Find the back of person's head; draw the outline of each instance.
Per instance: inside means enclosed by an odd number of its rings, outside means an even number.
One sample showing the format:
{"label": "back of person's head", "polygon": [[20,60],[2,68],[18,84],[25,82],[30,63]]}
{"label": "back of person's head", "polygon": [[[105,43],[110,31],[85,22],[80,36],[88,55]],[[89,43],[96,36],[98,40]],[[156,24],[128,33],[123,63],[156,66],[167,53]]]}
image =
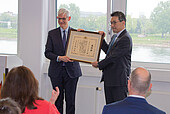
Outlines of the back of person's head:
{"label": "back of person's head", "polygon": [[4,98],[9,97],[13,99],[19,103],[21,107],[22,113],[25,109],[26,106],[29,109],[33,109],[37,108],[32,104],[34,103],[36,99],[39,99],[38,94],[38,82],[35,77],[31,70],[28,68],[24,66],[20,66],[18,67],[12,68],[8,74],[7,75],[4,83],[2,87],[1,93],[1,97]]}
{"label": "back of person's head", "polygon": [[69,10],[68,10],[64,8],[60,8],[58,12],[58,15],[62,15],[60,14],[65,15],[65,13],[68,18],[70,16],[70,14]]}
{"label": "back of person's head", "polygon": [[131,89],[132,87],[131,91],[132,91],[139,94],[140,95],[146,95],[147,92],[150,86],[151,79],[151,75],[149,71],[144,68],[140,67],[136,68],[136,69],[132,71],[130,78],[130,84],[131,82],[130,87]]}
{"label": "back of person's head", "polygon": [[13,100],[10,98],[3,98],[5,99],[0,99],[0,114],[21,114],[21,109],[19,107],[18,103]]}
{"label": "back of person's head", "polygon": [[117,11],[113,12],[113,14],[112,12],[111,17],[115,16],[118,17],[118,18],[120,22],[125,21],[126,23],[126,18],[123,12]]}

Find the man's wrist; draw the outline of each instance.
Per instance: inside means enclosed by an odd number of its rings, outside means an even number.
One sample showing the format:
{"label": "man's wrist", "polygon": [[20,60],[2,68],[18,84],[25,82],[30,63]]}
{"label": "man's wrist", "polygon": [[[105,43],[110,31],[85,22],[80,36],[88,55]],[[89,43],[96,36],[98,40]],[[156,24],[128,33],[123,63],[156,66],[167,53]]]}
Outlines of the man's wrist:
{"label": "man's wrist", "polygon": [[59,58],[60,56],[57,57],[57,62],[61,62],[61,60]]}
{"label": "man's wrist", "polygon": [[97,67],[99,67],[99,63],[97,63]]}

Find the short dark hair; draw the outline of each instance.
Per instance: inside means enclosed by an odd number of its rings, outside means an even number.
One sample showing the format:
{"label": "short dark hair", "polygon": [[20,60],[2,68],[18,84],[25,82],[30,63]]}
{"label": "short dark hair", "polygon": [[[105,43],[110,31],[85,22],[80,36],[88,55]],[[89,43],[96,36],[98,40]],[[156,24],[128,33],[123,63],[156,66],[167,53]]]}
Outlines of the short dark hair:
{"label": "short dark hair", "polygon": [[9,98],[0,99],[0,114],[21,114],[21,110],[19,104],[10,98],[8,97]]}
{"label": "short dark hair", "polygon": [[111,16],[111,17],[116,16],[117,16],[120,22],[125,21],[126,23],[126,18],[124,14],[125,13],[123,13],[119,11],[116,11],[112,13]]}

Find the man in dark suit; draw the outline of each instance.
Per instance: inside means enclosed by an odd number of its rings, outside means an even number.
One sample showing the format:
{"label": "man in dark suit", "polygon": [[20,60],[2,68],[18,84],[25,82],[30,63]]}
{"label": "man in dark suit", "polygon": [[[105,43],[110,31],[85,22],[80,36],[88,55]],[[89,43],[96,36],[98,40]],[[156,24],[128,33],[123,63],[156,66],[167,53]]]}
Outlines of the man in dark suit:
{"label": "man in dark suit", "polygon": [[[112,37],[110,42],[109,45],[107,44],[105,40],[103,40],[102,49],[106,54],[106,55],[105,59],[104,59],[99,62],[92,62],[92,65],[97,68],[98,67],[103,72],[101,81],[104,81],[104,86],[105,94],[106,104],[112,103],[123,99],[126,97],[127,97],[127,81],[131,71],[131,61],[132,45],[132,41],[131,37],[125,28],[126,19],[124,14],[122,12],[116,11],[111,14],[111,19],[110,24],[111,22],[111,27],[114,33],[115,33]],[[99,33],[104,35],[105,37],[105,33],[101,31],[99,31]]]}
{"label": "man in dark suit", "polygon": [[162,111],[148,103],[145,98],[148,91],[149,92],[151,90],[152,84],[150,83],[151,81],[151,74],[145,69],[141,67],[138,67],[133,71],[131,75],[130,80],[128,80],[128,84],[129,96],[123,100],[113,103],[105,105],[103,109],[103,113],[101,114],[164,114],[166,113]]}
{"label": "man in dark suit", "polygon": [[66,114],[75,114],[75,97],[78,79],[82,75],[79,63],[75,61],[70,60],[70,58],[66,56],[65,55],[65,54],[68,38],[70,31],[70,27],[68,26],[68,22],[69,22],[71,18],[69,14],[69,11],[63,8],[62,8],[58,11],[58,15],[57,17],[60,27],[57,28],[53,30],[49,31],[47,41],[45,50],[45,54],[46,58],[50,59],[50,63],[48,71],[48,74],[50,78],[53,88],[54,90],[56,86],[58,86],[60,91],[60,94],[55,104],[61,114],[63,114],[63,101],[65,96],[66,106]]}

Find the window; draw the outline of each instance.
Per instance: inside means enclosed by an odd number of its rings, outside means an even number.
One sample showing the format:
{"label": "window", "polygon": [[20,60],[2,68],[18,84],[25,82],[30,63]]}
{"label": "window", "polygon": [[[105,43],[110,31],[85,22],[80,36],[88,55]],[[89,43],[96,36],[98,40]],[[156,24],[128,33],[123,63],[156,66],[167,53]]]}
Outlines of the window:
{"label": "window", "polygon": [[146,62],[166,63],[170,63],[170,33],[170,20],[170,1],[168,0],[139,0],[141,1],[135,0],[127,0],[127,23],[126,27],[127,29],[130,33],[132,37],[133,41],[133,46],[132,59],[133,61]]}
{"label": "window", "polygon": [[71,17],[72,17],[70,22],[69,25],[74,28],[79,29],[77,28],[82,28],[89,31],[97,31],[102,30],[106,31],[106,19],[107,5],[107,1],[105,0],[101,0],[99,3],[98,0],[86,0],[82,1],[78,0],[57,0],[57,9],[62,8],[67,8],[70,12]]}
{"label": "window", "polygon": [[17,26],[18,10],[18,0],[1,0],[0,3],[0,54],[17,54]]}

